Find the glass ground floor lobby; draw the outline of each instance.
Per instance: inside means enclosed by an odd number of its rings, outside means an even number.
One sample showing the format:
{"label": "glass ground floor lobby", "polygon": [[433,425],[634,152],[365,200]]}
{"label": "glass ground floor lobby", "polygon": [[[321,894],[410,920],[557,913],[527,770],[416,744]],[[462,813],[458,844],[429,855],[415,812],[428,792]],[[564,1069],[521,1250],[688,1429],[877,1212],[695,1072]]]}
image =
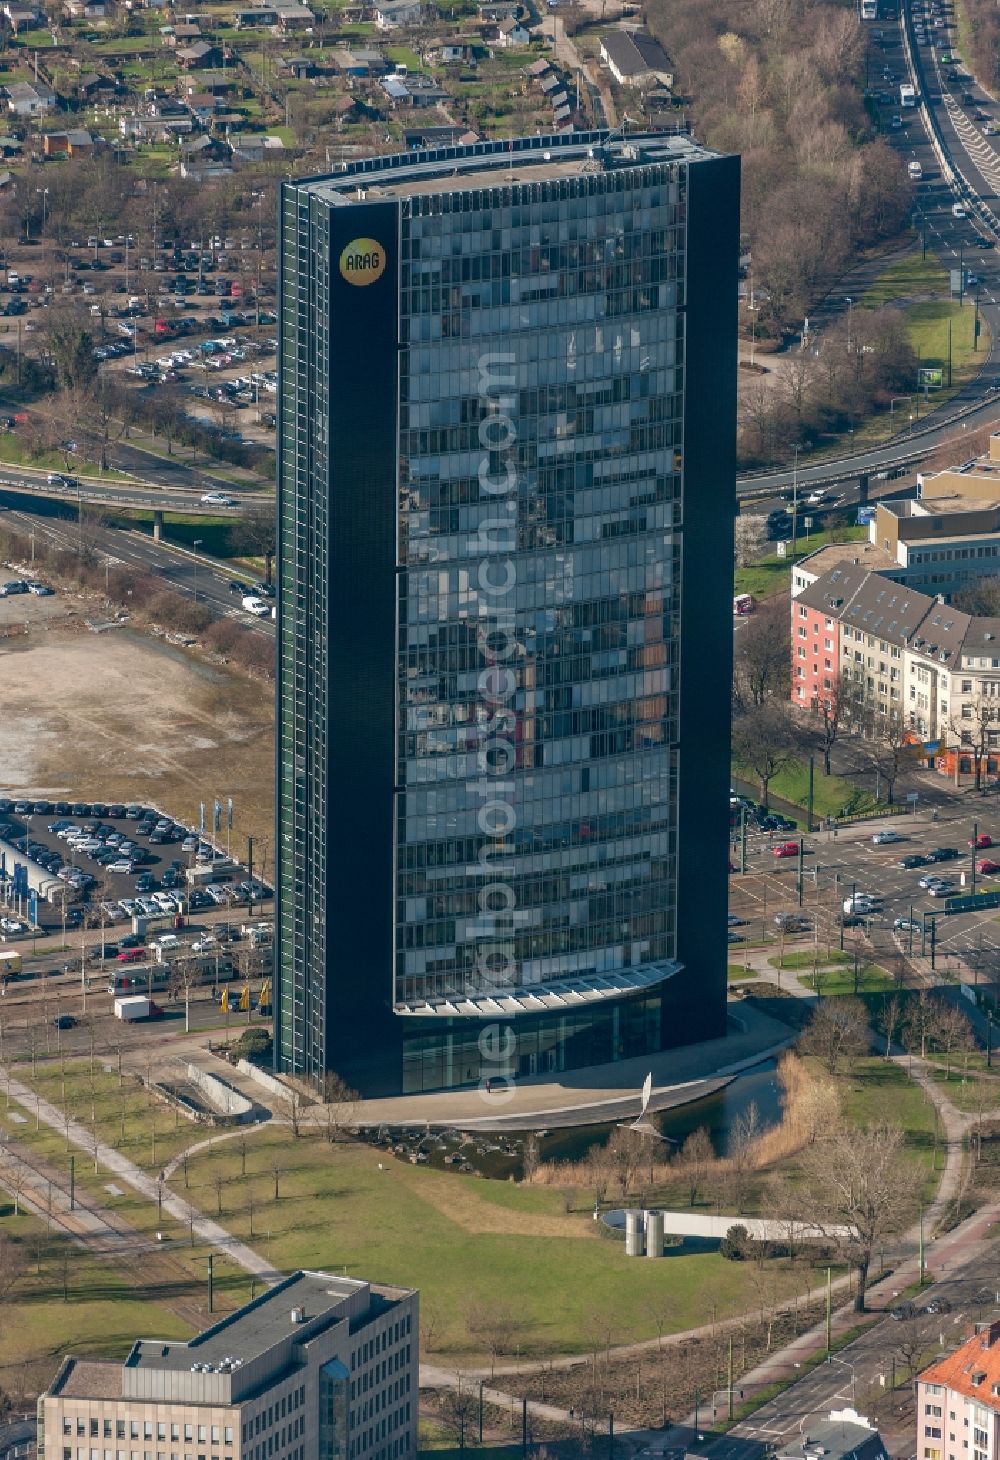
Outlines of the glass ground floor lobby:
{"label": "glass ground floor lobby", "polygon": [[486,1007],[492,1000],[477,1000],[478,1012],[468,1014],[418,1013],[403,1018],[402,1089],[405,1094],[473,1086],[492,1081],[501,1086],[507,1081],[621,1060],[656,1052],[663,1047],[663,990],[657,986],[619,997],[602,998],[551,1011],[511,1013],[507,1000],[498,1000],[493,1010]]}

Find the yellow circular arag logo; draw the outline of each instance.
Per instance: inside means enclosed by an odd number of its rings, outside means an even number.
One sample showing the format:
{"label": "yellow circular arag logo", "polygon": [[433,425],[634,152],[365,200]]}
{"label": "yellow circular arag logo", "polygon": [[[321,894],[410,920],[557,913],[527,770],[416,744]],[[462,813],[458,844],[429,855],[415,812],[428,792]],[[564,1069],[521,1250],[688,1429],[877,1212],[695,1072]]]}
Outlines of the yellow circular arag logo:
{"label": "yellow circular arag logo", "polygon": [[345,280],[353,285],[362,286],[368,285],[379,279],[384,271],[386,260],[385,251],[381,244],[370,238],[360,238],[352,241],[344,249],[340,257],[339,265],[341,274]]}

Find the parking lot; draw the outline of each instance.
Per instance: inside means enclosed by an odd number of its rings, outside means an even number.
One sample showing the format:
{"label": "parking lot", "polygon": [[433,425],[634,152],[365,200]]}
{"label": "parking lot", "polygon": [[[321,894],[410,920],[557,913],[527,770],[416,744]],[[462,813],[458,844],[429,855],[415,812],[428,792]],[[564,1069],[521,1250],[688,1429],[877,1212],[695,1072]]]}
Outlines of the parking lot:
{"label": "parking lot", "polygon": [[39,903],[39,926],[46,931],[62,928],[64,911],[68,927],[88,923],[110,929],[137,916],[162,919],[221,908],[258,906],[270,898],[271,889],[197,832],[142,804],[30,801],[1,797],[0,802],[0,836],[12,848],[34,861],[44,878]]}
{"label": "parking lot", "polygon": [[[897,946],[919,953],[924,923],[929,944],[930,918],[935,921],[937,957],[942,966],[951,967],[959,958],[980,982],[1000,980],[1000,908],[949,915],[944,912],[945,897],[972,892],[974,864],[976,889],[1000,889],[1000,808],[996,796],[967,798],[937,813],[901,808],[898,816],[805,834],[801,895],[797,857],[775,857],[774,850],[790,839],[786,830],[747,830],[747,874],[734,873],[730,880],[730,914],[748,921],[732,929],[733,955],[738,955],[739,942],[754,943],[777,936],[776,915],[801,911],[804,927],[799,936],[812,943],[817,926],[823,939],[839,935],[842,922],[884,937],[899,919],[914,925],[896,928]],[[937,896],[920,883],[932,875],[950,884]],[[731,855],[737,868],[741,865],[737,829]],[[970,844],[975,834],[981,843],[975,851]],[[882,840],[886,832],[895,833],[897,840]]]}

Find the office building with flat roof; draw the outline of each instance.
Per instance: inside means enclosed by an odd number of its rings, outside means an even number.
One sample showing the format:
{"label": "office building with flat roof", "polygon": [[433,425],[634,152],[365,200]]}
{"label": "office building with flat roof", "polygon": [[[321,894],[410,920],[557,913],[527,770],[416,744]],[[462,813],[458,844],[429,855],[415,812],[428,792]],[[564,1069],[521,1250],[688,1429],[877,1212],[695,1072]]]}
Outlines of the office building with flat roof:
{"label": "office building with flat roof", "polygon": [[368,1096],[507,1082],[655,1052],[724,1033],[739,166],[680,135],[573,134],[376,157],[282,188],[280,243],[276,1064],[318,1083],[332,1070]]}
{"label": "office building with flat roof", "polygon": [[137,1340],[124,1362],[67,1357],[38,1405],[38,1460],[399,1460],[416,1455],[418,1392],[418,1294],[325,1273],[298,1271],[189,1341]]}

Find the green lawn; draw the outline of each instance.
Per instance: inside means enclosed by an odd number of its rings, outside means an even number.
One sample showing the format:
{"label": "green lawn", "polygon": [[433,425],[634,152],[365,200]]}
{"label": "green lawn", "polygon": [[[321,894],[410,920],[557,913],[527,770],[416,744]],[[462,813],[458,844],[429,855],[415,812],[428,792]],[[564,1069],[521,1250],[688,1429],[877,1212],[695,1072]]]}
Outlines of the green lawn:
{"label": "green lawn", "polygon": [[404,46],[387,46],[386,51],[387,59],[395,65],[403,65],[414,71],[419,71],[421,66],[420,58],[411,48]]}
{"label": "green lawn", "polygon": [[818,978],[811,973],[801,975],[801,983],[813,989],[817,988],[823,997],[827,997],[879,992],[891,989],[895,985],[891,975],[878,965],[866,964],[859,971],[858,983],[856,989],[853,968],[840,967],[824,971],[821,967]]}
{"label": "green lawn", "polygon": [[[470,1351],[464,1316],[473,1304],[494,1304],[508,1294],[525,1327],[521,1352],[581,1351],[598,1327],[616,1342],[654,1335],[649,1299],[656,1294],[670,1295],[669,1329],[676,1332],[699,1322],[714,1308],[721,1317],[754,1305],[752,1276],[713,1253],[678,1255],[652,1265],[626,1261],[622,1244],[599,1238],[586,1193],[577,1194],[574,1213],[565,1214],[561,1192],[412,1166],[358,1143],[330,1145],[317,1133],[290,1142],[287,1131],[265,1128],[256,1135],[243,1182],[239,1178],[239,1158],[228,1144],[191,1159],[189,1196],[213,1216],[218,1212],[213,1178],[220,1172],[228,1183],[221,1219],[233,1232],[249,1239],[248,1198],[254,1194],[256,1234],[269,1232],[273,1261],[282,1268],[329,1266],[380,1281],[414,1285],[421,1289],[423,1306],[441,1332],[435,1347],[453,1356]],[[770,1291],[790,1294],[799,1278],[779,1260],[767,1265]],[[273,1162],[285,1166],[279,1203],[273,1202]]]}
{"label": "green lawn", "polygon": [[[135,1078],[125,1075],[120,1082],[113,1060],[96,1059],[92,1074],[89,1059],[66,1060],[65,1071],[59,1058],[38,1059],[34,1075],[28,1062],[13,1066],[12,1075],[61,1109],[70,1109],[76,1120],[97,1134],[99,1141],[122,1151],[132,1162],[148,1171],[156,1171],[193,1140],[191,1123],[180,1119],[164,1102],[149,1094]],[[49,1156],[65,1167],[66,1137],[51,1131]],[[108,995],[91,996],[99,1000]]]}
{"label": "green lawn", "polygon": [[[62,451],[54,450],[31,455],[18,440],[15,431],[0,432],[0,462],[43,470],[57,470],[61,472],[66,471],[66,456]],[[101,474],[95,465],[72,458],[72,469],[77,475],[91,477],[102,475],[105,479],[124,478],[125,474],[112,468]],[[0,336],[4,332],[0,326]]]}
{"label": "green lawn", "polygon": [[[900,304],[904,313],[910,342],[916,351],[921,365],[941,367],[945,370],[945,387],[948,388],[949,322],[951,326],[952,385],[956,385],[977,371],[988,350],[986,337],[981,338],[979,352],[974,349],[974,305],[969,297],[962,304],[951,297],[950,272],[931,254],[925,260],[916,251],[890,267],[861,298],[863,307],[876,308],[891,304]],[[935,402],[941,393],[935,393]]]}
{"label": "green lawn", "polygon": [[[862,541],[868,538],[868,529],[864,527],[842,527],[831,531],[814,533],[808,539],[800,529],[794,556],[789,545],[788,554],[784,559],[773,553],[751,566],[735,569],[733,593],[749,593],[759,600],[789,591],[792,566],[808,553],[834,542]],[[800,524],[803,509],[800,503]]]}
{"label": "green lawn", "polygon": [[888,268],[862,296],[859,302],[862,307],[879,308],[903,299],[918,298],[922,296],[947,294],[949,289],[949,274],[931,253],[923,260],[917,250]]}
{"label": "green lawn", "polygon": [[[772,967],[784,970],[804,970],[812,968],[815,960],[813,950],[789,953],[779,957],[771,957],[768,961]],[[840,950],[833,950],[820,955],[819,962],[821,966],[846,963],[851,962],[851,954]]]}
{"label": "green lawn", "polygon": [[[824,775],[820,767],[814,767],[813,806],[814,819],[840,815],[846,809],[854,815],[873,808],[877,804],[871,796],[842,777]],[[808,763],[795,760],[770,782],[769,795],[785,801],[805,811],[808,797]],[[754,775],[734,760],[733,771],[738,778],[752,785],[758,784]]]}
{"label": "green lawn", "polygon": [[[236,1139],[195,1154],[169,1185],[283,1268],[324,1267],[422,1289],[424,1312],[438,1332],[434,1348],[455,1361],[470,1353],[465,1318],[473,1304],[494,1305],[503,1294],[517,1295],[516,1310],[525,1323],[521,1352],[581,1351],[598,1331],[620,1342],[654,1335],[653,1304],[669,1301],[669,1331],[683,1331],[714,1310],[720,1319],[757,1305],[753,1265],[728,1263],[716,1253],[676,1254],[655,1265],[627,1261],[620,1243],[602,1239],[591,1218],[589,1194],[575,1192],[567,1210],[561,1190],[488,1180],[407,1164],[359,1142],[329,1144],[321,1132],[306,1128],[298,1141],[284,1128],[264,1126],[247,1133],[245,1153]],[[92,1080],[88,1059],[67,1064],[65,1103],[116,1145],[124,1134],[123,1150],[148,1170],[163,1165],[170,1155],[205,1135],[160,1106],[158,1115],[134,1082],[120,1088],[116,1071],[97,1066]],[[874,1058],[858,1061],[844,1091],[848,1114],[853,1120],[895,1119],[906,1127],[915,1160],[929,1166],[933,1125],[925,1095],[899,1069]],[[107,1192],[107,1176],[77,1151],[77,1187],[106,1203],[147,1234],[159,1225],[155,1205],[126,1188],[119,1197]],[[203,1280],[205,1251],[163,1219],[173,1256],[182,1267],[180,1286]],[[29,1104],[27,1122],[16,1127],[16,1138],[65,1169],[64,1138],[43,1126],[36,1134]],[[768,1297],[776,1301],[801,1289],[801,1265],[772,1259],[767,1268]],[[57,1102],[63,1099],[62,1070],[52,1061],[39,1068],[33,1083]],[[115,1323],[93,1329],[110,1346],[130,1318],[134,1333],[158,1327],[151,1318],[118,1315]],[[230,1303],[246,1299],[247,1277],[221,1262],[220,1285]],[[157,1130],[155,1161],[149,1129],[155,1118]]]}
{"label": "green lawn", "polygon": [[751,980],[759,977],[759,972],[754,968],[746,969],[741,965],[729,963],[728,968],[728,978],[729,982],[741,980]]}
{"label": "green lawn", "polygon": [[[46,1234],[43,1221],[23,1212],[15,1218],[12,1203],[0,1201],[0,1233],[17,1241],[29,1259],[27,1272],[4,1304],[4,1320],[0,1325],[0,1386],[14,1391],[22,1382],[29,1388],[50,1382],[62,1357],[68,1353],[88,1356],[123,1358],[137,1336],[180,1339],[190,1337],[191,1328],[112,1268],[56,1234]],[[65,1273],[67,1300],[62,1295]]]}
{"label": "green lawn", "polygon": [[949,385],[948,366],[950,357],[952,363],[952,384],[957,383],[975,373],[981,360],[985,358],[983,350],[975,353],[973,336],[975,311],[971,299],[959,304],[958,300],[944,299],[913,304],[906,309],[907,326],[911,343],[918,354],[920,364],[944,368],[945,385]]}

